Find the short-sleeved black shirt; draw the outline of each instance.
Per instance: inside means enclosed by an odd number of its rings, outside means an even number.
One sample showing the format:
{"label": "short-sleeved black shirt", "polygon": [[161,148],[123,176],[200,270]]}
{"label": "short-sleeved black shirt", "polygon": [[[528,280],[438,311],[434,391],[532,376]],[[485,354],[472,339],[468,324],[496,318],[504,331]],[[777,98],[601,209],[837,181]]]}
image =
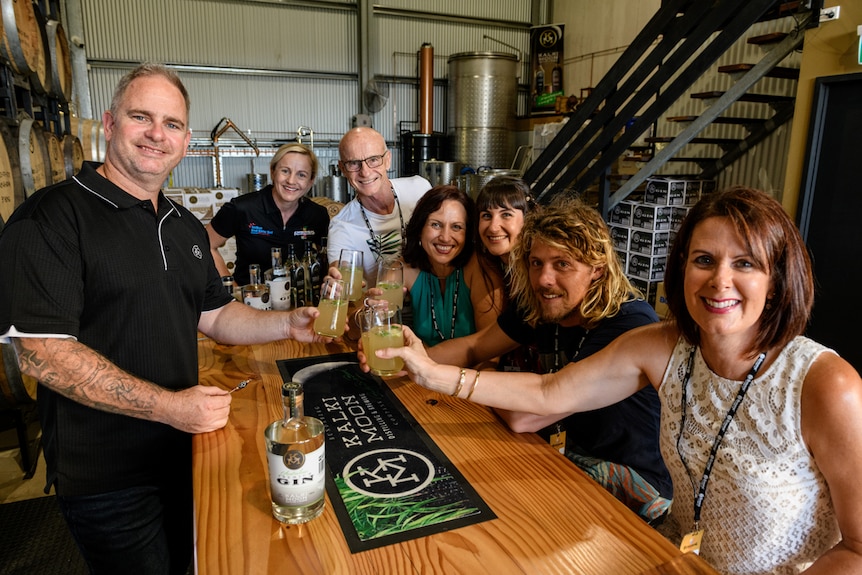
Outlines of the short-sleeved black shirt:
{"label": "short-sleeved black shirt", "polygon": [[[132,374],[171,389],[183,389],[198,384],[197,327],[202,312],[222,307],[233,300],[224,290],[210,254],[206,231],[194,215],[159,194],[157,214],[151,202],[134,198],[95,172],[97,165],[87,163],[74,178],[39,191],[14,212],[0,237],[0,336],[8,335],[13,327],[18,333],[73,336]],[[89,408],[39,385],[38,395],[49,484],[56,480],[57,493],[71,495],[103,492],[145,484],[190,466],[190,436],[169,426]]]}
{"label": "short-sleeved black shirt", "polygon": [[249,281],[248,265],[257,263],[263,271],[271,267],[271,247],[283,248],[283,257],[287,259],[287,244],[293,244],[297,259],[301,258],[305,249],[304,240],[310,240],[320,249],[322,238],[328,234],[329,216],[327,209],[304,196],[300,199],[297,209],[284,226],[280,211],[272,197],[272,184],[258,191],[238,196],[222,206],[214,216],[210,224],[217,233],[226,238],[236,236],[236,265],[233,275],[238,285],[246,285]]}
{"label": "short-sleeved black shirt", "polygon": [[[629,466],[637,471],[666,498],[672,498],[672,484],[659,450],[660,400],[654,387],[648,386],[628,398],[605,408],[571,415],[565,419],[567,449],[589,456]],[[498,324],[508,337],[524,346],[534,345],[542,366],[536,371],[545,372],[553,369],[556,347],[559,358],[556,363],[560,367],[571,361],[581,360],[604,348],[614,339],[628,330],[658,321],[658,317],[652,307],[643,300],[625,302],[617,315],[605,319],[596,327],[588,332],[581,327],[565,327],[554,324],[538,324],[534,329],[522,320],[515,306],[509,306],[498,318]]]}

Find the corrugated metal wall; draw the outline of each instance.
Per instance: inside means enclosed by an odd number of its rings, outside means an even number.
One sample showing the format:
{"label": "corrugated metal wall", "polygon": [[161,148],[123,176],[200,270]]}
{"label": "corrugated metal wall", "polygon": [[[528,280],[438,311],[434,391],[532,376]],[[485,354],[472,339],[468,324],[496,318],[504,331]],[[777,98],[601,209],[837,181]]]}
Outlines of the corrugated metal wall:
{"label": "corrugated metal wall", "polygon": [[[210,133],[224,117],[230,118],[246,135],[270,148],[279,141],[294,140],[298,126],[308,126],[314,133],[314,146],[324,168],[337,158],[336,144],[360,109],[359,62],[359,7],[356,2],[295,3],[258,0],[137,0],[129,3],[112,0],[65,0],[80,3],[89,71],[88,79],[94,118],[109,107],[112,91],[120,77],[138,62],[150,60],[176,65],[192,97],[191,123],[194,144],[208,146]],[[468,51],[515,51],[483,36],[487,35],[527,54],[532,0],[502,0],[498,2],[447,0],[422,5],[410,0],[399,0],[375,6],[369,27],[370,75],[390,86],[386,105],[371,117],[373,124],[392,145],[393,166],[399,166],[397,143],[400,124],[418,121],[418,52],[423,42],[431,42],[435,49],[434,131],[446,131],[446,59],[451,54]],[[222,159],[222,182],[225,187],[245,187],[245,175],[253,169],[268,174],[268,158],[256,158],[249,148],[229,131],[219,140],[223,146],[234,141],[241,150]],[[209,187],[215,184],[212,158],[195,156],[185,159],[172,176],[172,185]],[[518,112],[526,110],[525,96]]]}

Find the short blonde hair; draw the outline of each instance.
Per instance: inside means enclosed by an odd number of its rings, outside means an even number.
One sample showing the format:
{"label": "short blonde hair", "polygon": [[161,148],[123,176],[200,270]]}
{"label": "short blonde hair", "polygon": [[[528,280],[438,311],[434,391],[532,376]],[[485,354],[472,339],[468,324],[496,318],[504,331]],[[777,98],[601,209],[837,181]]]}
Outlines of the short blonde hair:
{"label": "short blonde hair", "polygon": [[288,153],[296,153],[304,155],[308,157],[311,165],[311,180],[315,181],[319,168],[319,162],[313,151],[308,147],[303,144],[297,143],[291,143],[280,146],[273,157],[270,162],[270,172],[272,173],[280,160]]}

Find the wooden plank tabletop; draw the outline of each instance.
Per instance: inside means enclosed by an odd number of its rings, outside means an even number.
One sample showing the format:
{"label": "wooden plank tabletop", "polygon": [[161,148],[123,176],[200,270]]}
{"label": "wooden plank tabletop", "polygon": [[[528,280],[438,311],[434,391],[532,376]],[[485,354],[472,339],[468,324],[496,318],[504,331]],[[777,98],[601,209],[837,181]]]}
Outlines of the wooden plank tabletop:
{"label": "wooden plank tabletop", "polygon": [[200,383],[230,388],[246,377],[260,376],[260,380],[233,394],[231,417],[225,429],[194,437],[194,476],[196,527],[196,569],[199,574],[452,574],[569,573],[602,574],[715,574],[700,558],[684,555],[536,435],[512,433],[488,408],[431,392],[402,378],[386,380],[395,394],[499,518],[466,527],[354,554],[350,552],[328,497],[323,515],[302,526],[283,526],[271,516],[263,432],[266,425],[281,416],[280,377],[275,360],[350,351],[342,344],[301,344],[288,340],[260,346],[223,346],[204,338],[199,344]]}

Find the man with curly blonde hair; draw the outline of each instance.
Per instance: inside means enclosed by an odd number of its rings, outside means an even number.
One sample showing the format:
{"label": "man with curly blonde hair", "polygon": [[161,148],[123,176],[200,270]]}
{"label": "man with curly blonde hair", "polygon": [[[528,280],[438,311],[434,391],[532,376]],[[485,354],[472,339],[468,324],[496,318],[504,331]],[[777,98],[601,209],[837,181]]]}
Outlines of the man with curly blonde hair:
{"label": "man with curly blonde hair", "polygon": [[[530,212],[510,257],[511,305],[501,314],[496,323],[472,335],[444,342],[428,350],[429,356],[437,362],[471,367],[522,346],[526,351],[520,370],[546,374],[593,354],[626,331],[659,319],[626,277],[613,247],[608,227],[597,211],[576,199],[562,198]],[[586,413],[561,413],[549,416],[498,410],[499,415],[517,432],[544,432],[553,442],[564,443],[566,456],[648,522],[662,519],[673,497],[670,479],[659,452],[658,437],[660,404],[656,391],[648,386],[640,392],[616,404]]]}

